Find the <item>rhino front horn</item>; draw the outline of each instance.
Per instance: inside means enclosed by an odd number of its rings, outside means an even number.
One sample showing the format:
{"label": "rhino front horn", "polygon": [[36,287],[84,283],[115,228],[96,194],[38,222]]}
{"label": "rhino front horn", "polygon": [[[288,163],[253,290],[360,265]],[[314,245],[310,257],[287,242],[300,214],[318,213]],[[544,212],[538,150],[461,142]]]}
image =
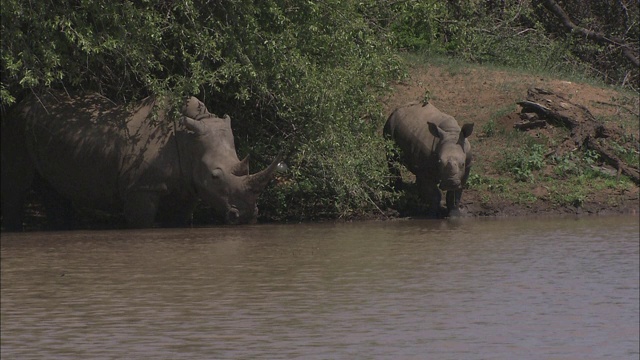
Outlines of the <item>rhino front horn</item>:
{"label": "rhino front horn", "polygon": [[278,165],[282,158],[282,154],[279,154],[267,168],[255,174],[249,176],[248,180],[247,180],[249,188],[255,193],[259,193],[265,188],[268,183],[274,176]]}

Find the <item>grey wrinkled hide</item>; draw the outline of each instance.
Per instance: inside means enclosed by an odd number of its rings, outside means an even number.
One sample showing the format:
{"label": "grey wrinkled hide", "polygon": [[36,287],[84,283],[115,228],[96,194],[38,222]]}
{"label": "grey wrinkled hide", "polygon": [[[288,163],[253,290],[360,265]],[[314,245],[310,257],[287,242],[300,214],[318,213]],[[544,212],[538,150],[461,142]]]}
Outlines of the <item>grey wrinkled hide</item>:
{"label": "grey wrinkled hide", "polygon": [[[430,103],[425,105],[419,102],[415,102],[396,109],[390,116],[385,124],[384,131],[385,136],[394,140],[400,150],[399,161],[409,169],[416,177],[416,183],[422,197],[429,202],[432,212],[436,214],[440,206],[441,196],[440,190],[446,191],[446,204],[449,215],[458,209],[462,194],[463,188],[468,178],[472,160],[471,147],[467,139],[473,131],[473,124],[465,124],[461,129],[455,119],[451,116],[443,113]],[[390,169],[396,177],[397,181],[401,181],[396,168],[390,165]]]}
{"label": "grey wrinkled hide", "polygon": [[9,113],[2,123],[2,204],[3,224],[7,230],[19,230],[22,225],[22,210],[25,193],[35,178],[40,179],[63,198],[80,206],[111,211],[123,211],[128,224],[133,227],[152,227],[156,221],[166,226],[185,225],[191,216],[198,198],[210,205],[230,224],[246,223],[254,220],[257,214],[256,199],[273,175],[278,159],[260,173],[249,176],[248,159],[241,161],[237,158],[229,117],[219,118],[208,112],[204,104],[194,97],[186,99],[180,115],[169,116],[168,107],[153,98],[148,98],[132,106],[116,106],[109,100],[99,95],[72,97],[62,94],[47,94],[39,97],[30,96]]}

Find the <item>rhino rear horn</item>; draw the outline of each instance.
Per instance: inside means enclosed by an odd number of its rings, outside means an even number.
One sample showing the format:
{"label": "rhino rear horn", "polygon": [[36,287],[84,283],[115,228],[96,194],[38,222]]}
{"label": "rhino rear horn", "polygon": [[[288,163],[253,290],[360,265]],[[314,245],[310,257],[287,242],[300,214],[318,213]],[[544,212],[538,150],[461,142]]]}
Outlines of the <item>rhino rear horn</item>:
{"label": "rhino rear horn", "polygon": [[186,127],[188,129],[196,133],[197,134],[202,134],[206,133],[206,125],[202,122],[191,118],[187,116],[183,116],[182,119],[183,123]]}
{"label": "rhino rear horn", "polygon": [[233,167],[231,171],[233,175],[238,176],[244,176],[249,175],[249,155],[246,156],[246,157],[235,165]]}
{"label": "rhino rear horn", "polygon": [[247,182],[248,186],[253,192],[258,193],[262,192],[262,191],[273,177],[278,165],[282,158],[282,154],[279,154],[267,168],[255,174],[249,176]]}

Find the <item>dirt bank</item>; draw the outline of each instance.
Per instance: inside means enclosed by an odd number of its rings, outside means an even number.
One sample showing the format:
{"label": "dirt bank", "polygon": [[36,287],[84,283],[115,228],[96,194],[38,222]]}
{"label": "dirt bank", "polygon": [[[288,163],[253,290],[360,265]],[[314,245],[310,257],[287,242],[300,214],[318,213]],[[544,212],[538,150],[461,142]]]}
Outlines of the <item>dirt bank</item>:
{"label": "dirt bank", "polygon": [[[427,96],[431,102],[443,111],[453,115],[460,123],[471,122],[476,123],[474,133],[470,139],[474,152],[473,182],[465,192],[463,198],[463,209],[469,216],[508,216],[574,214],[618,214],[639,213],[639,190],[637,185],[623,176],[616,175],[591,178],[584,175],[564,178],[558,175],[557,164],[546,158],[543,167],[532,174],[530,181],[518,181],[497,166],[504,158],[505,152],[512,151],[514,141],[523,141],[518,136],[529,136],[548,148],[546,154],[554,153],[567,144],[568,130],[558,126],[548,126],[523,132],[514,128],[514,124],[519,121],[521,108],[516,102],[526,99],[528,88],[536,87],[548,89],[575,103],[585,106],[598,120],[619,131],[633,145],[623,150],[632,155],[632,166],[638,167],[637,160],[639,132],[637,94],[627,93],[610,88],[556,78],[519,73],[511,71],[458,64],[421,64],[414,61],[408,79],[394,86],[395,92],[384,100],[386,115],[398,106]],[[598,158],[590,167],[604,173],[616,173]],[[573,149],[562,149],[563,154],[584,151],[577,146]],[[413,177],[407,173],[404,180],[411,182]]]}

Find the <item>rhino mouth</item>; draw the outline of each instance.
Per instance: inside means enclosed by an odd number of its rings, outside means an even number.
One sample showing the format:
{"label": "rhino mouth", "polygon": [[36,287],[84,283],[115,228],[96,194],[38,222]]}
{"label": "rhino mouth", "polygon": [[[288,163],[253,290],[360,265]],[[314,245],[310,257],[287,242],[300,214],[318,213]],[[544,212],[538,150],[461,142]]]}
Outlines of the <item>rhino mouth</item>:
{"label": "rhino mouth", "polygon": [[232,225],[247,224],[254,224],[257,220],[258,209],[255,206],[253,212],[244,213],[235,206],[231,206],[227,211],[224,219],[226,224]]}
{"label": "rhino mouth", "polygon": [[461,185],[460,182],[456,181],[443,181],[439,184],[439,188],[444,191],[455,190],[456,190],[460,189]]}
{"label": "rhino mouth", "polygon": [[240,223],[240,213],[237,208],[233,207],[231,207],[228,211],[225,218],[226,222],[226,223],[230,224],[235,225]]}

